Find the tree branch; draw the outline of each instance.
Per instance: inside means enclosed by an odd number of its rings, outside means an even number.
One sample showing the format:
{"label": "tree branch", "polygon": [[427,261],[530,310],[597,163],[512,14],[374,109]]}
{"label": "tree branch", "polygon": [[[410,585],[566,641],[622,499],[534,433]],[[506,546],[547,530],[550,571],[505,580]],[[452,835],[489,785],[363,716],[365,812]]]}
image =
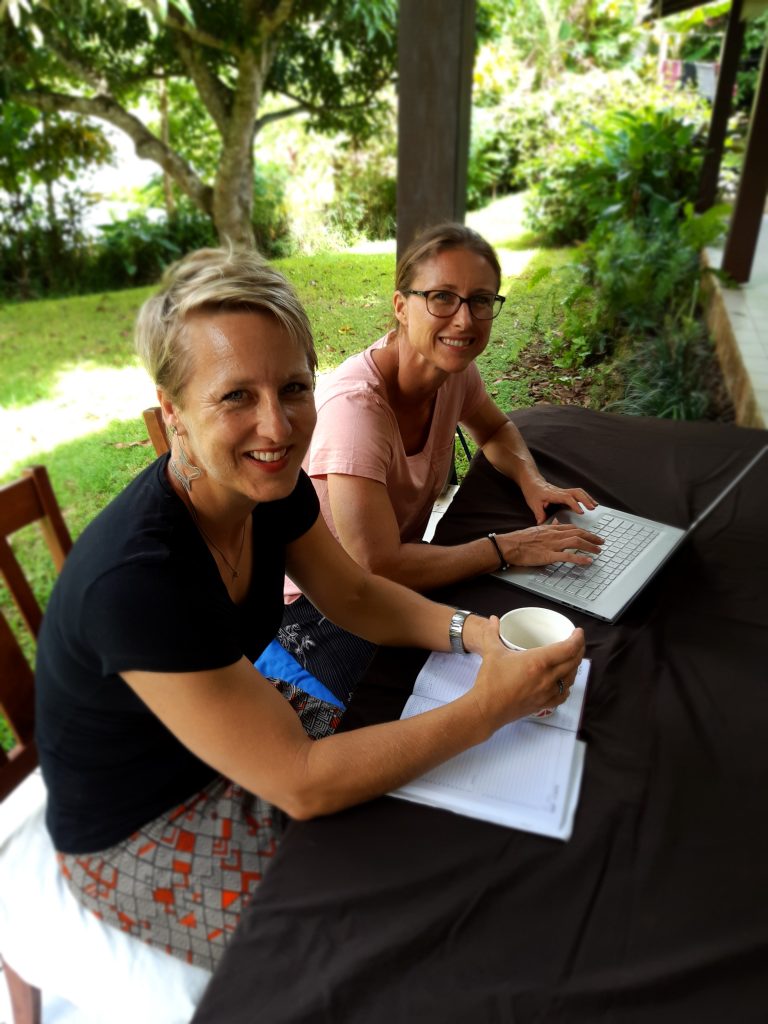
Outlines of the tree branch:
{"label": "tree branch", "polygon": [[[272,16],[263,16],[263,24],[267,34],[271,36],[285,23],[293,12],[294,4],[294,0],[280,0]],[[247,5],[246,9],[251,16],[254,9],[254,0],[251,0]]]}
{"label": "tree branch", "polygon": [[234,45],[193,26],[174,9],[170,9],[165,18],[155,0],[140,0],[142,5],[154,18],[158,25],[168,28],[174,28],[181,32],[193,42],[217,51],[228,53],[236,57],[241,53],[240,49]]}
{"label": "tree branch", "polygon": [[[94,72],[92,68],[82,62],[78,55],[70,47],[67,40],[63,38],[54,29],[44,32],[46,47],[57,60],[75,77],[98,92],[106,91],[108,87],[102,76]],[[38,25],[38,30],[43,31]]]}
{"label": "tree branch", "polygon": [[258,135],[266,125],[292,116],[299,113],[303,112],[308,108],[303,104],[297,104],[296,106],[278,111],[271,112],[256,119],[254,123],[254,135]]}
{"label": "tree branch", "polygon": [[[325,108],[295,95],[283,89],[281,95],[297,104],[297,109],[312,114],[318,114],[323,112]],[[369,96],[353,103],[339,105],[333,107],[334,113],[344,113],[369,107],[371,103],[371,98]],[[384,79],[381,84],[383,85],[386,81],[394,81],[394,79]],[[265,118],[270,118],[272,115],[264,115]]]}
{"label": "tree branch", "polygon": [[198,48],[193,45],[180,23],[180,18],[169,18],[167,25],[174,46],[197,89],[199,96],[223,138],[227,127],[232,100],[232,92],[210,71]]}
{"label": "tree branch", "polygon": [[91,98],[38,90],[12,90],[9,97],[14,101],[30,105],[44,112],[68,111],[100,119],[112,124],[131,138],[138,156],[156,163],[171,176],[183,192],[208,216],[212,216],[213,204],[213,189],[204,183],[190,165],[152,133],[139,119],[124,108],[111,96],[103,95]]}

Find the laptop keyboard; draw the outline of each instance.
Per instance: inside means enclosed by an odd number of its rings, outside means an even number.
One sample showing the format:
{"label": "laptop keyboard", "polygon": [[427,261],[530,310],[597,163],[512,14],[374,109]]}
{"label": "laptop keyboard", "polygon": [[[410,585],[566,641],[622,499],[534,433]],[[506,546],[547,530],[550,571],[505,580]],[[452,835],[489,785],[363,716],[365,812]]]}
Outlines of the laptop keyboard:
{"label": "laptop keyboard", "polygon": [[539,567],[536,573],[541,583],[548,589],[574,597],[590,601],[597,599],[610,584],[629,566],[657,535],[659,531],[649,526],[614,515],[603,514],[593,530],[605,539],[600,554],[595,556],[591,565],[583,566],[562,562]]}

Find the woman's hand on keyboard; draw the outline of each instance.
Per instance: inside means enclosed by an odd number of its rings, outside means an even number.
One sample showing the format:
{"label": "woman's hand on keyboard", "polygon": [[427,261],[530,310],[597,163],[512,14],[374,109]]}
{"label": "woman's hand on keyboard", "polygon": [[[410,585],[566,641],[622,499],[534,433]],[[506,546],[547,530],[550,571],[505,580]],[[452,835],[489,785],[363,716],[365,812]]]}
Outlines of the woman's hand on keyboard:
{"label": "woman's hand on keyboard", "polygon": [[593,561],[589,554],[599,554],[603,541],[599,536],[580,527],[569,524],[552,523],[503,534],[498,534],[497,538],[505,558],[510,565],[527,566],[545,565],[556,562],[568,562],[587,566]]}
{"label": "woman's hand on keyboard", "polygon": [[585,508],[589,510],[594,510],[598,504],[583,488],[562,488],[548,482],[539,475],[535,474],[521,480],[520,485],[527,504],[534,514],[537,523],[541,524],[549,514],[548,507],[554,505],[564,505],[578,514],[582,514]]}

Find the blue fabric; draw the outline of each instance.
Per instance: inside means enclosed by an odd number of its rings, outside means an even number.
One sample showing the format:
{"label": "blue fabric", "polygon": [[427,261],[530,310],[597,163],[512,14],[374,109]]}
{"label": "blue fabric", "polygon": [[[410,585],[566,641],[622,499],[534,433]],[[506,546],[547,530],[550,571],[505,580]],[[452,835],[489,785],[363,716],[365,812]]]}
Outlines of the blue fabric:
{"label": "blue fabric", "polygon": [[287,651],[281,646],[277,640],[273,640],[265,649],[256,661],[255,666],[263,675],[281,679],[299,687],[308,693],[344,710],[346,706],[315,677],[310,673]]}

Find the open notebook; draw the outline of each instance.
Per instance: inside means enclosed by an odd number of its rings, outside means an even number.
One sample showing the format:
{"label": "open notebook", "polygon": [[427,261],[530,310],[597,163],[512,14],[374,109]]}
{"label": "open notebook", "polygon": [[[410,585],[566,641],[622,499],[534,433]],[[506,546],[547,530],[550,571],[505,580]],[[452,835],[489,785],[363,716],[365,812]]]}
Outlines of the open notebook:
{"label": "open notebook", "polygon": [[[590,662],[583,660],[568,699],[550,718],[517,720],[497,731],[489,740],[458,755],[390,795],[503,825],[564,840],[570,838],[580,789],[586,745],[576,737],[582,713]],[[481,662],[479,655],[432,653],[420,673],[401,717],[411,717],[456,699],[472,686]]]}
{"label": "open notebook", "polygon": [[580,515],[568,510],[559,511],[547,522],[573,523],[604,537],[604,547],[589,566],[579,566],[564,562],[534,567],[513,566],[493,574],[504,581],[557,603],[572,607],[603,620],[614,622],[677,549],[709,516],[768,452],[766,445],[737,473],[685,530],[604,506]]}

